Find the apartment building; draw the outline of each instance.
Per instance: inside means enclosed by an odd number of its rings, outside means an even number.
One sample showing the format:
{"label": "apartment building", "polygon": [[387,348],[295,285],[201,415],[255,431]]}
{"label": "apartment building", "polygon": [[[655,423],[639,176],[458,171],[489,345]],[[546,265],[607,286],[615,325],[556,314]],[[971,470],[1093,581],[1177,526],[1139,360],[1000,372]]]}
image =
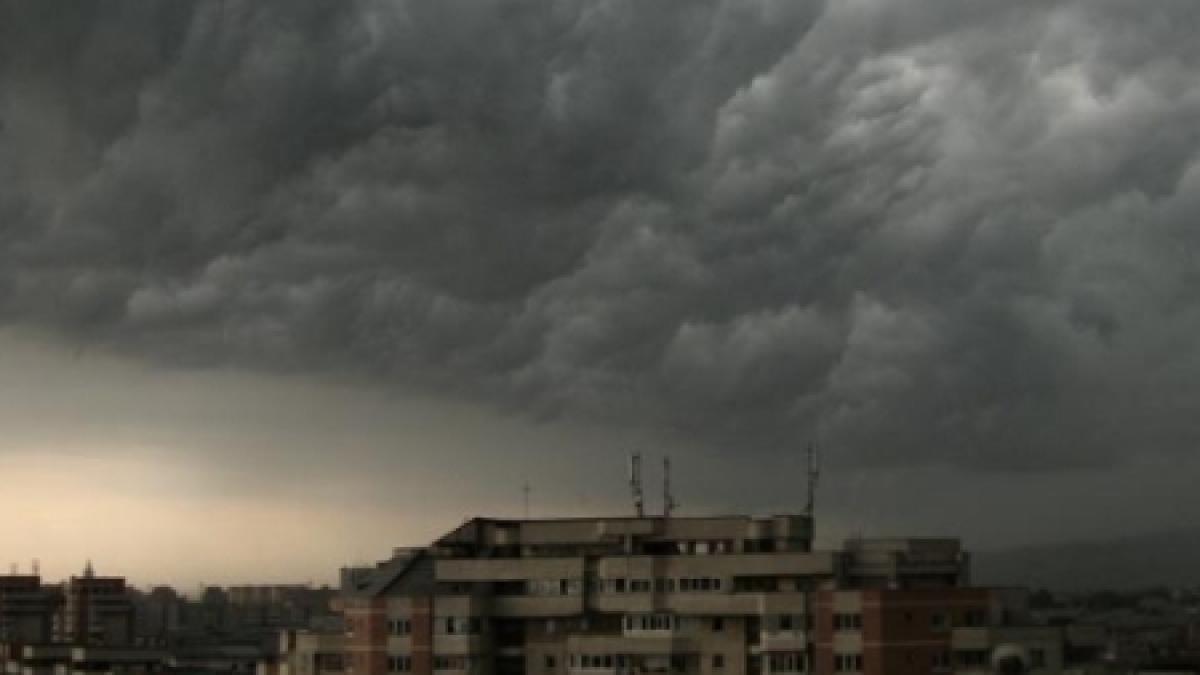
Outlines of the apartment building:
{"label": "apartment building", "polygon": [[352,675],[622,675],[628,673],[673,673],[685,675],[759,675],[801,673],[854,673],[892,675],[987,672],[992,648],[1016,640],[1040,652],[1036,673],[1066,672],[1068,656],[1081,657],[1085,650],[1067,643],[1063,629],[1029,625],[1021,591],[969,587],[969,558],[954,539],[880,539],[851,541],[838,550],[812,550],[812,520],[804,515],[763,517],[587,518],[543,520],[472,519],[424,549],[405,549],[373,568],[343,570],[343,590],[338,603],[346,618],[345,668]]}
{"label": "apartment building", "polygon": [[81,576],[72,576],[63,588],[64,606],[56,624],[56,641],[83,646],[128,646],[134,643],[134,607],[132,599],[126,588],[125,579],[121,577],[96,576],[90,561]]}
{"label": "apartment building", "polygon": [[59,588],[43,586],[39,575],[26,575],[12,574],[0,576],[0,662],[8,659],[11,654],[18,652],[23,645],[48,642],[51,638],[55,613],[60,605]]}
{"label": "apartment building", "polygon": [[123,578],[97,576],[89,563],[82,575],[71,577],[66,583],[46,586],[37,575],[11,575],[0,577],[0,670],[6,675],[61,675],[113,673],[144,673],[159,670],[165,658],[165,653],[133,646],[134,609]]}

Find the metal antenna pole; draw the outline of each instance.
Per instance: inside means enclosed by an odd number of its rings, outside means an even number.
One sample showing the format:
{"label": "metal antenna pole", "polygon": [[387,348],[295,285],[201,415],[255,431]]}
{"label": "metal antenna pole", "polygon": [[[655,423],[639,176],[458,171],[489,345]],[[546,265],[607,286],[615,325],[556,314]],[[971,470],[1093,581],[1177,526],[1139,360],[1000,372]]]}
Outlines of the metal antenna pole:
{"label": "metal antenna pole", "polygon": [[811,518],[814,516],[815,506],[815,497],[819,476],[819,463],[816,446],[810,442],[808,449],[807,490],[807,500],[805,510],[805,514]]}
{"label": "metal antenna pole", "polygon": [[664,518],[670,518],[677,505],[672,494],[670,478],[671,465],[669,457],[664,457],[663,463],[664,467],[664,482],[663,486],[664,494]]}
{"label": "metal antenna pole", "polygon": [[644,517],[644,501],[641,478],[641,457],[640,453],[633,453],[630,458],[630,484],[636,517],[640,518]]}

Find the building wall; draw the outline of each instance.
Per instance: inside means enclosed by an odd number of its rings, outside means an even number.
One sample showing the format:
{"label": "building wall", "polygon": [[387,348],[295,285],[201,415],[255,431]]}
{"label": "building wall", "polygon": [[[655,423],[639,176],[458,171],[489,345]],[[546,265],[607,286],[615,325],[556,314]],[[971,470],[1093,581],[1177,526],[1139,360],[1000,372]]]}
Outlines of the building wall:
{"label": "building wall", "polygon": [[947,588],[924,590],[877,590],[863,591],[863,607],[866,630],[864,638],[868,653],[866,672],[870,675],[924,675],[935,670],[939,658],[952,662],[952,627],[986,620],[991,596],[987,589]]}
{"label": "building wall", "polygon": [[384,598],[356,598],[348,601],[345,606],[345,617],[347,624],[346,648],[347,654],[347,671],[353,675],[387,675],[387,617],[386,602]]}

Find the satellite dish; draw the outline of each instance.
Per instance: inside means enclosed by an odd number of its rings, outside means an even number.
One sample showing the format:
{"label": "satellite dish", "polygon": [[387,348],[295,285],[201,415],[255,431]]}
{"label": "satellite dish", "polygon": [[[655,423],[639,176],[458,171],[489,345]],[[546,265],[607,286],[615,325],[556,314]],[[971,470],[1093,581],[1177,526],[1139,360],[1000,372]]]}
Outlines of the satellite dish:
{"label": "satellite dish", "polygon": [[991,658],[992,671],[997,675],[1024,675],[1030,672],[1031,666],[1031,659],[1029,654],[1023,646],[1015,644],[1003,644],[998,646],[993,650]]}

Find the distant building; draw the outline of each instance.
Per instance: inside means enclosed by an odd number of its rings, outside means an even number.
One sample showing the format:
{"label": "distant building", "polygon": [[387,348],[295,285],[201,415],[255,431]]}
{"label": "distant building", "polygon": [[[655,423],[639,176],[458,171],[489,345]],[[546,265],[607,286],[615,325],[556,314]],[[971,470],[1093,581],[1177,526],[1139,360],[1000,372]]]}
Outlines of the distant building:
{"label": "distant building", "polygon": [[161,671],[164,663],[165,653],[134,646],[134,617],[133,604],[123,578],[97,576],[89,563],[81,576],[73,577],[63,585],[44,586],[37,575],[11,575],[0,578],[0,620],[4,627],[0,639],[0,665],[6,675],[63,675],[113,673],[144,673]]}
{"label": "distant building", "polygon": [[[51,640],[55,615],[61,603],[59,588],[43,586],[38,575],[13,575],[0,576],[0,644],[5,651],[17,651],[22,645],[46,643]],[[0,659],[6,658],[6,653],[0,653]]]}
{"label": "distant building", "polygon": [[131,646],[134,642],[134,607],[123,577],[96,577],[90,561],[81,576],[72,576],[64,588],[64,605],[57,628],[56,641],[82,646]]}

